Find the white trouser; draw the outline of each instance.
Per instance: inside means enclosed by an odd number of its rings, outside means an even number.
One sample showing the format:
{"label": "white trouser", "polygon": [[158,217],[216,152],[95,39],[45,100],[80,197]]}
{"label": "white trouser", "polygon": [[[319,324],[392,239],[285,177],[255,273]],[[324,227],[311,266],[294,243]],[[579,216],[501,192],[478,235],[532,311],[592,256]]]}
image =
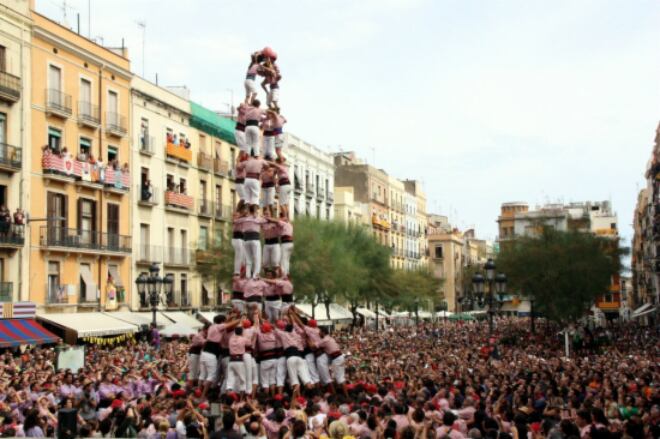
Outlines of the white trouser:
{"label": "white trouser", "polygon": [[276,383],[277,387],[283,387],[285,383],[287,374],[287,369],[286,358],[283,356],[277,359],[276,378]]}
{"label": "white trouser", "polygon": [[246,387],[246,369],[244,361],[230,361],[228,366],[227,383],[226,387],[228,391],[233,391],[244,392]]}
{"label": "white trouser", "polygon": [[236,308],[241,314],[245,312],[246,308],[246,304],[244,300],[238,299],[232,299],[231,302],[234,308]]}
{"label": "white trouser", "polygon": [[329,385],[332,381],[329,368],[328,356],[324,353],[316,358],[317,366],[318,371],[321,382],[324,385]]}
{"label": "white trouser", "polygon": [[302,358],[297,356],[292,356],[286,359],[289,382],[291,386],[299,385],[301,380],[304,386],[305,385],[309,384],[311,381],[306,361]]}
{"label": "white trouser", "polygon": [[309,353],[305,355],[305,359],[309,372],[310,379],[313,385],[319,383],[319,374],[317,370],[316,362],[316,358],[313,353]]}
{"label": "white trouser", "polygon": [[345,368],[344,364],[345,360],[344,355],[342,354],[331,361],[330,368],[334,377],[334,381],[338,384],[343,384],[345,380]]}
{"label": "white trouser", "polygon": [[257,87],[255,79],[246,78],[244,82],[245,91],[247,96],[258,93],[257,92]]}
{"label": "white trouser", "polygon": [[205,381],[213,383],[217,381],[218,361],[216,356],[209,352],[203,351],[200,355],[200,369],[199,380]]}
{"label": "white trouser", "polygon": [[275,188],[274,186],[272,187],[262,187],[261,189],[262,193],[261,206],[262,208],[265,207],[276,204],[275,203]]}
{"label": "white trouser", "polygon": [[281,300],[265,300],[265,312],[267,317],[269,321],[274,322],[279,319],[281,306],[282,304]]}
{"label": "white trouser", "polygon": [[259,127],[255,125],[250,125],[246,127],[245,133],[246,137],[247,150],[248,154],[253,154],[255,157],[260,155],[259,141],[260,133]]}
{"label": "white trouser", "polygon": [[246,277],[251,278],[258,277],[261,269],[261,242],[257,239],[252,240],[248,240],[244,241],[244,245],[246,257]]}
{"label": "white trouser", "polygon": [[283,151],[285,146],[284,139],[284,135],[282,134],[278,134],[274,136],[275,140],[275,148]]}
{"label": "white trouser", "polygon": [[200,374],[200,354],[194,354],[190,353],[192,354],[188,354],[188,370],[189,380],[193,381],[198,379]]}
{"label": "white trouser", "polygon": [[278,194],[279,198],[278,201],[280,206],[286,206],[288,207],[290,200],[291,187],[290,183],[285,185],[280,185],[279,188]]}
{"label": "white trouser", "polygon": [[272,359],[264,360],[259,363],[259,373],[260,377],[261,387],[265,389],[277,384],[277,377],[278,361],[277,357]]}
{"label": "white trouser", "polygon": [[281,253],[280,268],[281,266],[283,276],[288,275],[290,266],[290,260],[294,245],[293,242],[285,242],[281,244]]}
{"label": "white trouser", "polygon": [[263,136],[264,158],[269,159],[273,159],[275,156],[275,136],[271,135],[265,135]]}
{"label": "white trouser", "polygon": [[242,239],[234,238],[232,240],[232,245],[235,253],[234,258],[234,274],[240,274],[241,268],[244,263],[245,259],[244,248],[244,242]]}
{"label": "white trouser", "polygon": [[275,244],[265,244],[263,250],[263,254],[262,265],[265,267],[277,267],[281,261],[281,257],[280,244],[279,243]]}
{"label": "white trouser", "polygon": [[247,152],[247,148],[245,131],[241,130],[235,130],[235,138],[237,146],[239,147],[240,151]]}
{"label": "white trouser", "polygon": [[222,378],[221,393],[225,393],[227,391],[229,362],[230,356],[223,356],[218,362],[218,370],[219,368],[218,376]]}
{"label": "white trouser", "polygon": [[259,200],[261,188],[261,184],[258,179],[250,178],[246,178],[244,184],[244,188],[245,202],[250,205],[259,205]]}
{"label": "white trouser", "polygon": [[246,370],[245,379],[245,388],[246,393],[251,393],[253,384],[258,384],[258,374],[256,362],[253,357],[251,353],[246,352],[243,356],[243,361],[245,365],[245,372]]}
{"label": "white trouser", "polygon": [[239,200],[245,201],[246,200],[246,196],[244,183],[236,183],[235,185],[235,189],[238,196],[239,196]]}
{"label": "white trouser", "polygon": [[269,107],[273,103],[278,103],[279,101],[279,86],[278,88],[270,89],[268,93],[267,94],[267,104]]}
{"label": "white trouser", "polygon": [[280,317],[286,314],[291,306],[295,305],[294,304],[293,302],[286,302],[282,301],[282,304],[280,308]]}

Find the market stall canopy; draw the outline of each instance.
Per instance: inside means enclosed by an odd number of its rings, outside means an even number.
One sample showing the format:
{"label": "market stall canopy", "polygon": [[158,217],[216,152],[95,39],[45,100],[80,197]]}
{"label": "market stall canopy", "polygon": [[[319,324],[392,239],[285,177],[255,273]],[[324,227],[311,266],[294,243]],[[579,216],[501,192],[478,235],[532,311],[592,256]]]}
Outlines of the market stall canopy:
{"label": "market stall canopy", "polygon": [[[119,311],[107,312],[103,314],[138,326],[151,325],[153,320],[153,316],[151,312],[141,312]],[[161,312],[156,312],[156,322],[158,327],[165,327],[173,324],[175,322],[160,313]]]}
{"label": "market stall canopy", "polygon": [[194,335],[198,332],[197,330],[192,328],[184,323],[175,323],[168,326],[160,331],[160,335],[167,338],[176,337],[186,337]]}
{"label": "market stall canopy", "polygon": [[460,313],[458,314],[454,314],[448,317],[448,319],[452,320],[461,321],[469,321],[476,320],[474,316],[470,314],[466,313]]}
{"label": "market stall canopy", "polygon": [[0,347],[5,348],[18,346],[22,344],[39,345],[44,344],[55,343],[60,339],[44,328],[32,319],[0,319]]}
{"label": "market stall canopy", "polygon": [[357,313],[361,315],[366,318],[373,319],[377,318],[376,317],[376,313],[366,308],[357,307]]}
{"label": "market stall canopy", "polygon": [[441,318],[446,318],[451,316],[455,314],[454,313],[447,311],[440,311],[435,314],[435,316]]}
{"label": "market stall canopy", "polygon": [[216,315],[220,315],[222,313],[214,312],[202,311],[204,312],[198,312],[197,316],[203,320],[204,321],[211,324],[213,323],[213,320]]}
{"label": "market stall canopy", "polygon": [[[314,318],[317,320],[319,324],[324,325],[330,324],[333,322],[349,322],[353,320],[353,316],[351,312],[345,308],[333,302],[329,307],[330,315],[327,315],[325,304],[319,304],[314,307]],[[312,318],[312,304],[299,303],[301,304],[296,304],[296,308],[299,310],[309,318]]]}
{"label": "market stall canopy", "polygon": [[76,332],[78,338],[97,336],[104,336],[138,332],[139,328],[138,325],[132,324],[100,312],[91,312],[89,313],[67,313],[37,314],[37,319]]}
{"label": "market stall canopy", "polygon": [[190,328],[196,330],[203,327],[204,324],[191,315],[181,311],[164,312],[165,311],[161,313],[177,324],[181,324],[185,325]]}

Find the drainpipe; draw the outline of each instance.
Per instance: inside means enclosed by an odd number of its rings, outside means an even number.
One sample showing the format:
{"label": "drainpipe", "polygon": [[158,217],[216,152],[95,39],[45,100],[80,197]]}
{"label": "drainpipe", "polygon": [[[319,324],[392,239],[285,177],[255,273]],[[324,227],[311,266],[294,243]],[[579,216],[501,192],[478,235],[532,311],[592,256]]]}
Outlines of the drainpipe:
{"label": "drainpipe", "polygon": [[[23,199],[25,191],[24,186],[26,183],[24,165],[29,163],[26,159],[25,155],[27,142],[25,140],[26,133],[25,130],[25,93],[22,93],[20,107],[20,127],[22,162],[19,184],[19,205],[24,211],[29,213],[24,204]],[[18,268],[18,287],[20,300],[25,301],[29,300],[29,292],[27,288],[23,288],[24,281],[23,278],[23,260],[25,248],[25,243],[23,248],[19,249]],[[21,30],[20,58],[21,85],[24,91],[27,87],[24,86],[25,82],[23,77],[24,73],[24,43],[25,31],[22,25]],[[23,226],[24,235],[31,233],[28,221],[25,221],[27,225]],[[29,266],[29,259],[31,254],[30,243],[30,239],[28,239],[27,255],[28,259],[28,268]]]}
{"label": "drainpipe", "polygon": [[[98,135],[99,143],[99,154],[98,158],[102,159],[104,120],[102,113],[103,104],[102,103],[102,76],[105,65],[103,64],[99,67],[98,82],[98,95],[99,117],[101,122]],[[99,255],[98,262],[98,278],[99,298],[98,303],[99,311],[103,311],[103,304],[102,283],[103,279],[102,272],[102,267],[103,257]],[[104,193],[104,189],[101,189],[100,194],[99,211],[97,228],[98,228],[99,237],[102,239],[103,209]]]}

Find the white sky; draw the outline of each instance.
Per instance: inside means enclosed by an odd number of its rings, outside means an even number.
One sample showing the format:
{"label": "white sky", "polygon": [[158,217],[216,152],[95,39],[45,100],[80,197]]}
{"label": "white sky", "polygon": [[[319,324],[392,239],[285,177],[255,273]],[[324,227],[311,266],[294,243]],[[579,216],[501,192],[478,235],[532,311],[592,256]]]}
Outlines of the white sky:
{"label": "white sky", "polygon": [[[660,3],[655,0],[279,0],[267,2],[252,0],[91,0],[91,34],[88,28],[88,0],[67,0],[67,21],[75,30],[79,12],[83,35],[102,36],[106,45],[120,45],[123,36],[130,51],[133,71],[142,75],[142,33],[135,21],[146,21],[146,78],[153,81],[157,72],[160,85],[188,85],[194,100],[214,110],[226,109],[233,91],[235,103],[243,97],[242,83],[251,51],[270,45],[278,52],[282,75],[281,106],[289,121],[287,130],[329,151],[352,150],[397,177],[423,180],[431,212],[446,214],[461,228],[476,226],[478,235],[493,238],[497,235],[496,218],[502,201],[526,201],[532,205],[549,201],[612,200],[624,238],[631,239],[633,210],[660,117]],[[37,10],[58,21],[63,17],[61,0],[37,0]]]}

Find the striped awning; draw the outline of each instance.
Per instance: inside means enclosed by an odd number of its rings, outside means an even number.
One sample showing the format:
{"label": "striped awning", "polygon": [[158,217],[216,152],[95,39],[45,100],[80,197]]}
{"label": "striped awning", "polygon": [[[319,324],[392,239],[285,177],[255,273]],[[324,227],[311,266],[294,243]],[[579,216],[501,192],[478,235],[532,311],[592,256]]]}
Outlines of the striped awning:
{"label": "striped awning", "polygon": [[4,319],[0,321],[0,347],[12,347],[24,344],[36,345],[52,343],[56,343],[59,338],[38,324],[35,320],[29,319]]}

